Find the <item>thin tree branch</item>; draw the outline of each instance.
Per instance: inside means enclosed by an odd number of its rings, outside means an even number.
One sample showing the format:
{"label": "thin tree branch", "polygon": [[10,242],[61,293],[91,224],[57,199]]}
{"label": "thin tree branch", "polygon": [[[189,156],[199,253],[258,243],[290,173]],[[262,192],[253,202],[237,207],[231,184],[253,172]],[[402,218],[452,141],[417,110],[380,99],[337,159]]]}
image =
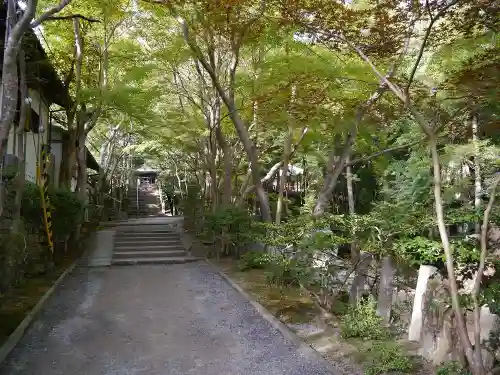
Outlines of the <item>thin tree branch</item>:
{"label": "thin tree branch", "polygon": [[430,22],[427,28],[425,33],[424,38],[420,47],[418,55],[413,67],[407,84],[404,90],[406,96],[410,95],[409,94],[409,90],[423,55],[426,46],[432,30],[433,26],[438,19],[443,16],[446,11],[447,10],[458,2],[458,0],[454,0],[448,4],[437,13],[436,16],[433,16],[430,8],[428,0],[426,0],[425,6],[430,18]]}
{"label": "thin tree branch", "polygon": [[[262,184],[268,181],[276,174],[283,164],[283,159],[273,165],[265,176],[261,180]],[[306,125],[302,130],[299,139],[295,143],[289,156],[289,160],[291,160],[297,151],[308,130]],[[246,188],[241,195],[244,197],[252,191],[256,187],[253,185]]]}
{"label": "thin tree branch", "polygon": [[370,155],[368,156],[355,159],[345,164],[345,166],[350,166],[361,163],[365,162],[378,157],[387,153],[388,153],[411,147],[418,144],[422,143],[427,138],[421,138],[419,140],[405,144],[388,148]]}
{"label": "thin tree branch", "polygon": [[47,21],[66,20],[77,18],[87,21],[91,23],[100,23],[101,21],[97,19],[88,17],[80,14],[70,14],[72,15],[62,16],[51,16],[44,20]]}
{"label": "thin tree branch", "polygon": [[61,0],[59,4],[51,8],[44,13],[37,19],[30,23],[30,28],[35,28],[45,21],[52,17],[55,14],[59,12],[65,7],[70,4],[71,0]]}
{"label": "thin tree branch", "polygon": [[487,238],[490,214],[494,204],[496,196],[496,189],[500,182],[500,171],[497,175],[492,184],[490,192],[490,197],[483,216],[483,222],[481,230],[481,235],[480,239],[481,247],[480,261],[479,266],[475,280],[473,291],[471,296],[474,303],[474,327],[476,360],[482,364],[482,354],[481,352],[482,348],[480,344],[481,340],[480,313],[480,307],[478,299],[488,252],[488,238]]}
{"label": "thin tree branch", "polygon": [[371,67],[373,71],[381,81],[404,103],[406,103],[406,98],[404,94],[400,88],[389,80],[389,75],[383,75],[377,68],[370,59],[359,47],[347,40],[347,39],[343,38],[343,41],[349,45],[360,57],[364,61]]}

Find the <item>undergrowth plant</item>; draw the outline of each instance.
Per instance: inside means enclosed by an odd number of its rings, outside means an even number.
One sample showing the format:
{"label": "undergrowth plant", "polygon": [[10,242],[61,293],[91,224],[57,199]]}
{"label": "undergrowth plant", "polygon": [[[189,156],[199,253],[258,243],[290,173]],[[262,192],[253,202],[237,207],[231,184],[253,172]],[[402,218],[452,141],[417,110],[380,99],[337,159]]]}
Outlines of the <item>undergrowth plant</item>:
{"label": "undergrowth plant", "polygon": [[254,227],[253,223],[254,219],[250,216],[246,210],[236,206],[219,206],[214,212],[206,213],[204,220],[204,231],[205,237],[211,239],[214,245],[214,251],[217,258],[223,255],[231,255],[238,257],[241,249],[246,247],[250,243],[255,240]]}
{"label": "undergrowth plant", "polygon": [[356,306],[349,308],[347,314],[342,317],[341,324],[341,335],[345,338],[359,338],[367,340],[381,340],[389,338],[390,334],[389,331],[382,326],[382,318],[377,314],[376,309],[377,303],[371,294],[368,298],[360,300]]}
{"label": "undergrowth plant", "polygon": [[273,260],[271,254],[264,252],[250,251],[242,256],[239,262],[238,266],[241,271],[244,271],[252,269],[263,269],[269,266]]}
{"label": "undergrowth plant", "polygon": [[471,375],[470,371],[464,368],[459,362],[453,361],[448,363],[447,363],[440,366],[436,369],[436,375]]}
{"label": "undergrowth plant", "polygon": [[364,375],[376,375],[385,374],[389,372],[408,373],[413,367],[412,362],[402,346],[395,342],[383,341],[377,341],[372,343],[364,349],[363,354],[365,356],[364,371]]}

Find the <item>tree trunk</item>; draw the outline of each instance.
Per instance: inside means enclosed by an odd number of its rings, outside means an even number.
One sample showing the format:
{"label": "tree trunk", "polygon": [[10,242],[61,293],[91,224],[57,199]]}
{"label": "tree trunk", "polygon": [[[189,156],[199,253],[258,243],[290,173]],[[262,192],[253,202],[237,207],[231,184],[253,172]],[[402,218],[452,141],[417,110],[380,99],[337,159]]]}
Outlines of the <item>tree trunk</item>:
{"label": "tree trunk", "polygon": [[17,172],[15,184],[16,188],[16,193],[14,203],[13,221],[11,230],[13,233],[19,231],[21,226],[21,213],[22,199],[24,190],[25,180],[25,127],[27,120],[29,105],[26,101],[28,98],[28,90],[26,78],[26,64],[24,51],[21,49],[19,53],[20,86],[20,119],[17,128],[17,150],[13,150],[17,155]]}
{"label": "tree trunk", "polygon": [[285,186],[287,179],[287,175],[289,168],[289,159],[288,161],[289,149],[288,145],[289,143],[289,136],[285,141],[283,161],[281,172],[281,175],[279,179],[279,187],[277,204],[276,209],[276,215],[275,220],[276,224],[280,224],[281,220],[281,216],[283,207],[283,201]]}
{"label": "tree trunk", "polygon": [[[249,168],[248,174],[245,181],[240,190],[240,195],[238,200],[241,204],[248,194],[252,192],[255,186],[248,186],[250,179],[251,175],[251,171]],[[271,180],[278,172],[283,165],[283,159],[272,166],[266,174],[261,180],[263,184]],[[302,130],[299,138],[293,147],[291,151],[289,157],[290,161],[295,154],[302,141],[307,133],[309,129],[306,125]]]}
{"label": "tree trunk", "polygon": [[211,145],[208,149],[207,161],[209,162],[210,184],[210,192],[212,207],[212,211],[215,212],[217,208],[218,202],[217,178],[217,173],[216,156],[217,148],[214,142],[210,141]]}
{"label": "tree trunk", "polygon": [[230,86],[228,92],[223,88],[217,75],[213,68],[199,52],[198,46],[190,39],[188,26],[183,18],[177,16],[177,20],[180,22],[183,32],[185,41],[210,77],[215,88],[225,105],[228,111],[238,136],[242,143],[251,167],[252,178],[255,186],[256,194],[260,204],[262,218],[266,221],[272,221],[271,212],[268,197],[261,182],[260,171],[260,164],[258,158],[258,153],[256,148],[250,137],[249,132],[244,121],[240,116],[234,98],[234,75],[238,62],[238,58],[239,46],[233,46],[233,54],[231,64],[231,70],[230,74],[231,78]]}
{"label": "tree trunk", "polygon": [[359,105],[356,110],[355,120],[349,129],[345,139],[343,148],[337,161],[332,158],[329,160],[336,165],[329,165],[329,171],[325,180],[324,185],[320,192],[319,192],[317,201],[312,214],[317,217],[322,216],[336,186],[338,179],[344,168],[346,163],[346,159],[351,155],[352,147],[355,140],[358,128],[365,114],[379,99],[383,95],[387,89],[386,84],[381,84],[375,92],[371,95],[369,99]]}
{"label": "tree trunk", "polygon": [[[480,156],[480,152],[478,142],[479,141],[478,134],[478,116],[475,112],[472,117],[472,124],[471,122],[472,130],[472,139],[474,146],[474,179],[475,183],[474,196],[474,205],[476,212],[481,208],[482,200],[482,188],[481,173]],[[480,234],[481,230],[481,226],[479,222],[475,222],[475,233]]]}
{"label": "tree trunk", "polygon": [[[2,79],[0,85],[0,216],[3,216],[4,206],[6,194],[6,188],[3,176],[4,172],[4,164],[7,151],[8,140],[14,119],[17,107],[18,93],[18,78],[17,57],[21,40],[24,30],[19,30],[20,24],[16,24],[16,2],[13,0],[9,0],[7,7],[7,15],[5,33],[5,45],[2,72]],[[17,35],[15,32],[17,27]]]}
{"label": "tree trunk", "polygon": [[364,290],[365,285],[368,278],[369,267],[373,260],[373,255],[369,253],[364,253],[360,255],[360,260],[356,266],[356,273],[351,286],[349,296],[349,304],[352,306],[356,306]]}
{"label": "tree trunk", "polygon": [[[353,264],[357,264],[359,261],[360,253],[357,241],[356,234],[357,230],[355,220],[356,222],[355,213],[355,205],[353,184],[353,180],[352,167],[348,164],[346,169],[346,175],[347,193],[348,199],[349,213],[351,217],[351,237],[351,260]],[[350,161],[350,156],[346,160],[347,163],[351,162]]]}
{"label": "tree trunk", "polygon": [[[106,185],[106,173],[109,148],[110,140],[108,131],[108,139],[101,145],[100,152],[100,164],[99,173],[98,196],[98,200],[99,204],[104,206],[105,198],[104,193]],[[105,221],[107,220],[107,215],[105,206],[102,213],[102,220]]]}
{"label": "tree trunk", "polygon": [[[317,201],[313,211],[313,216],[317,217],[322,216],[331,198],[339,177],[344,169],[347,160],[351,152],[351,141],[347,141],[339,157],[335,156],[335,151],[332,151],[329,158],[329,169],[325,178],[324,186],[319,193]],[[349,136],[348,135],[347,140],[353,137]]]}
{"label": "tree trunk", "polygon": [[[79,99],[81,84],[81,78],[83,59],[83,42],[80,31],[80,20],[74,17],[73,22],[73,28],[75,52],[75,99],[73,104],[66,110],[67,118],[67,125],[69,137],[68,141],[63,144],[63,158],[60,169],[60,184],[69,188],[71,187],[72,180],[78,169],[78,152],[77,148],[78,138],[82,131],[78,129],[79,124],[78,123],[81,119],[78,113],[79,109]],[[75,119],[77,123],[75,127]]]}
{"label": "tree trunk", "polygon": [[490,215],[495,203],[496,195],[496,189],[500,182],[500,174],[498,174],[491,185],[490,197],[483,216],[483,221],[480,234],[480,240],[481,248],[480,261],[477,274],[474,283],[474,287],[471,296],[473,302],[474,324],[475,350],[475,356],[477,371],[478,375],[484,373],[483,362],[481,339],[481,306],[479,300],[479,296],[488,253],[488,231]]}
{"label": "tree trunk", "polygon": [[[85,145],[86,141],[86,135],[84,131],[79,133],[78,137],[77,158],[78,171],[77,178],[77,186],[76,190],[77,192],[78,198],[87,203],[87,177],[86,154],[86,149]],[[82,125],[78,126],[82,128]]]}
{"label": "tree trunk", "polygon": [[220,126],[216,126],[215,131],[217,141],[223,153],[223,161],[224,167],[223,184],[222,204],[227,206],[231,203],[232,193],[232,181],[231,177],[232,173],[232,151],[230,147],[226,141],[223,133]]}
{"label": "tree trunk", "polygon": [[174,160],[175,174],[176,178],[178,183],[179,189],[181,195],[181,199],[183,199],[183,195],[182,182],[178,171],[178,167],[176,162]]}
{"label": "tree trunk", "polygon": [[[484,371],[481,371],[482,364],[476,363],[474,354],[470,340],[468,335],[467,328],[460,302],[457,282],[454,270],[454,259],[452,250],[450,245],[444,216],[443,202],[441,188],[441,169],[436,136],[429,131],[429,145],[432,155],[434,190],[435,206],[438,228],[442,243],[446,259],[446,266],[450,288],[450,293],[452,302],[452,306],[455,313],[456,326],[465,355],[472,370],[474,375],[482,375]],[[425,128],[427,125],[420,120],[420,125]]]}
{"label": "tree trunk", "polygon": [[68,189],[70,189],[72,180],[76,174],[77,164],[77,160],[76,156],[77,152],[76,147],[76,130],[72,125],[70,128],[70,121],[68,121],[68,127],[69,139],[63,142],[62,160],[61,161],[59,179],[59,185]]}
{"label": "tree trunk", "polygon": [[235,119],[234,121],[236,125],[238,134],[243,143],[251,165],[251,172],[253,181],[255,186],[256,196],[259,201],[262,218],[266,221],[271,221],[272,219],[268,197],[261,181],[260,172],[260,164],[257,155],[257,151],[251,140],[242,120],[240,119],[234,106],[231,111]]}
{"label": "tree trunk", "polygon": [[292,124],[293,120],[293,115],[292,111],[295,100],[297,88],[296,85],[292,85],[290,100],[288,111],[288,125],[287,134],[285,138],[284,145],[283,159],[282,172],[279,181],[279,190],[277,203],[276,210],[276,216],[275,220],[276,224],[280,224],[283,207],[283,201],[285,188],[287,180],[288,168],[289,170],[290,157],[292,152],[293,130]]}
{"label": "tree trunk", "polygon": [[[30,27],[30,22],[32,28],[36,27],[69,4],[70,0],[61,1],[58,6],[53,6],[43,13],[34,21],[38,0],[33,0],[27,1],[26,6],[19,21],[16,22],[17,16],[16,7],[17,1],[13,0],[8,0],[7,9],[7,19],[5,23],[5,39],[4,44],[2,74],[0,86],[0,174],[3,178],[3,170],[9,134],[14,120],[18,97],[18,83],[17,60],[22,38],[24,34]],[[3,183],[3,179],[0,179],[0,215],[3,215],[3,211],[5,195],[5,187]]]}

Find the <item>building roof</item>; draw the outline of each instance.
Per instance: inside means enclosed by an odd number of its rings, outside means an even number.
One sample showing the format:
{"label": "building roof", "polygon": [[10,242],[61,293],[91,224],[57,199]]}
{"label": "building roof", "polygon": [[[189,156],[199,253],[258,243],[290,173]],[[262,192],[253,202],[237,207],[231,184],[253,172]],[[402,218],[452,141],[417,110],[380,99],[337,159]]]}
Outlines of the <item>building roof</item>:
{"label": "building roof", "polygon": [[[99,171],[100,167],[99,163],[98,163],[94,157],[90,152],[87,146],[85,146],[86,152],[87,168],[89,168],[95,171]],[[58,125],[52,123],[51,125],[50,125],[52,129],[52,133],[57,132],[61,134],[64,140],[68,140],[69,138],[69,134],[68,130]]]}
{"label": "building roof", "polygon": [[[49,60],[38,38],[33,30],[29,29],[22,38],[22,46],[26,56],[27,74],[27,83],[28,87],[41,92],[46,99],[63,107],[67,107],[70,100],[68,91]],[[0,45],[2,50],[4,49],[5,33],[7,10],[6,4],[2,1],[0,4]],[[0,73],[3,63],[3,54],[0,54]]]}
{"label": "building roof", "polygon": [[[288,175],[291,176],[295,176],[302,175],[304,172],[303,168],[302,168],[297,165],[289,164],[288,167]],[[283,171],[281,168],[279,171],[280,176],[281,174],[282,176]]]}

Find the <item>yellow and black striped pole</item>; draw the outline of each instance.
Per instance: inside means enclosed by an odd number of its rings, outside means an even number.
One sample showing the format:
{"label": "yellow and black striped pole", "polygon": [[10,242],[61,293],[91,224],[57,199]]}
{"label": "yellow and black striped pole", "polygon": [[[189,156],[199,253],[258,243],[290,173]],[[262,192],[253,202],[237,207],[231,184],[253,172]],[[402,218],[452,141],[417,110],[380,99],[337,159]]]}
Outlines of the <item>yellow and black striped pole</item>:
{"label": "yellow and black striped pole", "polygon": [[50,155],[48,145],[42,143],[41,148],[41,156],[40,154],[41,167],[37,168],[38,180],[39,187],[40,187],[43,216],[47,239],[47,243],[49,248],[52,253],[53,251],[52,220],[49,195],[48,191],[49,185],[48,165],[50,161]]}

